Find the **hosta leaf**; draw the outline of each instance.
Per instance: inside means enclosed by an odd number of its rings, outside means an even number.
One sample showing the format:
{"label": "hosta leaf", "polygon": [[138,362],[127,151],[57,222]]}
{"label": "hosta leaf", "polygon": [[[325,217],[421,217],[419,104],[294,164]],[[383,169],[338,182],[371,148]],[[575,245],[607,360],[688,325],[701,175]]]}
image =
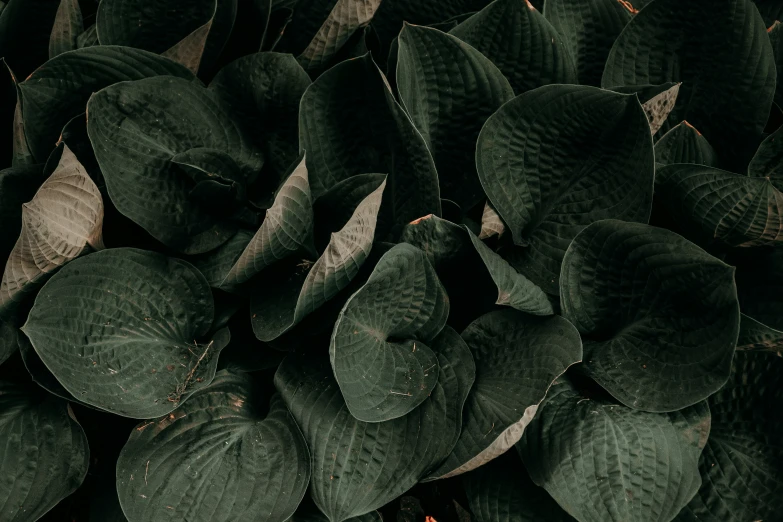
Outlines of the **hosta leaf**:
{"label": "hosta leaf", "polygon": [[582,360],[582,348],[578,332],[569,322],[561,317],[537,318],[512,310],[502,310],[483,315],[464,330],[461,336],[470,348],[476,365],[476,381],[466,401],[462,430],[456,446],[445,462],[428,479],[446,478],[464,473],[483,465],[507,451],[518,441],[531,421],[553,382],[570,366]]}
{"label": "hosta leaf", "polygon": [[1,364],[11,357],[15,352],[17,348],[17,339],[18,329],[8,320],[4,320],[0,317],[0,364]]}
{"label": "hosta leaf", "polygon": [[506,231],[505,225],[500,217],[487,200],[484,206],[481,222],[481,229],[478,238],[482,240],[495,236],[501,237]]}
{"label": "hosta leaf", "polygon": [[[600,86],[605,63],[614,42],[632,16],[632,11],[629,7],[630,3],[616,0],[591,0],[575,2],[564,0],[547,0],[544,4],[544,16],[560,34],[564,48],[573,59],[577,72],[579,84],[585,85]],[[574,81],[561,83],[577,83]]]}
{"label": "hosta leaf", "polygon": [[0,519],[10,522],[25,522],[38,519],[80,486],[86,475],[89,463],[89,450],[86,437],[67,403],[33,387],[0,381],[0,438],[5,442],[0,462],[4,477],[0,485]]}
{"label": "hosta leaf", "polygon": [[[778,78],[783,77],[783,25],[779,20],[775,20],[768,29],[768,33],[772,47],[774,56],[776,69]],[[779,82],[777,83],[774,97],[774,101],[779,107],[783,102],[783,86]],[[781,13],[783,16],[783,7],[781,7]]]}
{"label": "hosta leaf", "polygon": [[513,97],[513,91],[508,81],[494,64],[477,50],[454,37],[435,29],[419,26],[406,25],[400,34],[396,80],[401,101],[416,127],[420,131],[432,154],[439,173],[441,197],[452,200],[465,209],[469,209],[484,198],[473,160],[475,143],[483,124],[501,105]]}
{"label": "hosta leaf", "polygon": [[318,73],[327,67],[338,52],[348,41],[355,32],[368,24],[381,4],[381,0],[337,0],[328,16],[308,45],[297,59],[304,68],[313,73]]}
{"label": "hosta leaf", "polygon": [[437,384],[428,398],[408,415],[380,423],[366,423],[357,420],[349,413],[326,361],[287,358],[278,369],[274,383],[303,431],[310,449],[312,461],[311,497],[332,522],[338,522],[367,513],[384,505],[407,491],[449,454],[460,432],[463,405],[473,380],[473,364],[469,350],[462,343],[450,341],[455,335],[447,329],[430,345],[438,358],[440,370]]}
{"label": "hosta leaf", "polygon": [[217,59],[229,36],[235,20],[238,0],[175,0],[171,2],[157,2],[153,0],[108,0],[99,4],[96,19],[97,34],[101,45],[118,45],[139,48],[156,53],[164,53],[193,33],[211,22],[209,33],[201,62],[211,67]]}
{"label": "hosta leaf", "polygon": [[218,14],[218,6],[219,2],[216,0],[211,17],[202,25],[198,27],[167,50],[161,53],[161,55],[183,65],[189,69],[194,75],[199,73],[213,25],[215,24],[215,19]]}
{"label": "hosta leaf", "polygon": [[0,264],[4,265],[18,238],[22,225],[22,214],[23,204],[31,200],[45,179],[42,174],[43,166],[42,164],[19,167],[12,167],[0,171],[0,221],[2,225],[2,231],[0,235]]}
{"label": "hosta leaf", "polygon": [[[329,522],[329,519],[315,505],[309,496],[305,498],[297,510],[291,518],[289,522]],[[348,519],[348,522],[383,522],[383,518],[378,511],[372,511],[363,515]]]}
{"label": "hosta leaf", "polygon": [[[37,162],[44,162],[55,145],[61,130],[72,118],[84,112],[88,100],[93,93],[120,81],[135,80],[158,75],[170,75],[192,80],[193,76],[185,67],[172,61],[142,50],[113,46],[96,46],[61,54],[34,71],[26,80],[18,85],[21,96],[25,138]],[[64,83],[63,77],[70,80]]]}
{"label": "hosta leaf", "polygon": [[222,215],[222,206],[216,206],[191,194],[196,181],[176,163],[177,155],[195,149],[205,148],[227,155],[238,168],[239,172],[216,173],[225,177],[247,179],[256,175],[262,164],[261,153],[252,147],[245,136],[208,90],[184,79],[161,76],[116,84],[99,91],[91,98],[88,105],[88,132],[97,159],[105,178],[109,195],[119,211],[137,223],[165,245],[187,254],[197,254],[213,249],[228,240],[236,231],[236,224]]}
{"label": "hosta leaf", "polygon": [[269,400],[249,376],[224,370],[218,373],[211,385],[197,392],[176,412],[140,424],[134,428],[117,461],[117,487],[121,504],[129,522],[184,521],[285,521],[292,515],[305,493],[310,475],[310,457],[302,434],[278,394]]}
{"label": "hosta leaf", "polygon": [[97,37],[97,29],[95,23],[78,35],[77,40],[77,49],[99,45]]}
{"label": "hosta leaf", "polygon": [[476,152],[476,161],[482,184],[492,204],[510,230],[515,244],[525,248],[517,250],[514,267],[549,294],[557,295],[561,260],[570,242],[585,226],[600,219],[611,218],[646,222],[650,215],[654,169],[653,146],[647,119],[635,97],[583,86],[552,85],[543,87],[519,96],[505,105],[488,120],[479,137]]}
{"label": "hosta leaf", "polygon": [[750,163],[748,167],[748,175],[751,177],[766,178],[779,184],[783,181],[783,128],[780,128],[766,138],[760,145]]}
{"label": "hosta leaf", "polygon": [[188,261],[198,268],[205,277],[212,288],[220,288],[226,278],[226,274],[233,268],[240,257],[245,251],[254,236],[253,232],[241,228],[234,236],[225,243],[216,249],[201,255],[188,257]]}
{"label": "hosta leaf", "polygon": [[737,266],[736,281],[740,307],[743,313],[776,330],[783,330],[783,273],[780,268],[783,264],[783,251],[778,249],[751,249],[731,261]]}
{"label": "hosta leaf", "polygon": [[313,252],[313,211],[305,157],[302,155],[276,195],[273,205],[267,211],[261,226],[228,272],[219,286],[229,288],[246,282],[267,267],[298,252]]}
{"label": "hosta leaf", "polygon": [[276,53],[259,53],[242,57],[224,67],[210,83],[209,88],[231,112],[233,118],[245,127],[247,134],[255,139],[256,144],[263,150],[266,161],[265,169],[269,169],[272,190],[277,187],[291,164],[298,157],[298,116],[300,99],[311,82],[306,73],[292,56]]}
{"label": "hosta leaf", "polygon": [[430,153],[424,140],[393,96],[385,79],[369,55],[340,63],[319,77],[308,89],[302,98],[299,119],[300,147],[307,152],[307,163],[313,197],[317,198],[341,181],[357,174],[375,172],[388,174],[389,194],[380,219],[383,224],[381,238],[394,237],[406,223],[423,215],[440,213],[440,199],[437,173]]}
{"label": "hosta leaf", "polygon": [[20,235],[7,261],[0,286],[0,309],[8,309],[13,303],[21,300],[25,294],[35,288],[54,271],[92,248],[97,249],[103,248],[102,231],[104,208],[100,192],[81,164],[68,147],[64,145],[61,158],[53,173],[41,186],[30,202],[24,203],[22,211],[22,227]]}
{"label": "hosta leaf", "polygon": [[[616,41],[609,55],[602,79],[602,87],[609,88],[620,86],[682,82],[677,103],[668,120],[672,125],[686,119],[699,129],[716,149],[724,162],[733,169],[744,168],[754,152],[767,119],[775,88],[775,67],[771,47],[764,23],[750,0],[732,0],[716,4],[707,0],[696,0],[683,3],[677,0],[655,0],[633,17]],[[704,31],[705,23],[709,23],[709,31]]]}
{"label": "hosta leaf", "polygon": [[576,83],[576,72],[571,54],[554,27],[536,10],[525,0],[496,0],[449,32],[478,50],[493,62],[508,79],[515,93],[519,94],[543,85]]}
{"label": "hosta leaf", "polygon": [[14,338],[16,343],[25,368],[32,378],[33,382],[51,394],[67,401],[77,403],[90,408],[94,408],[76,398],[62,386],[42,361],[35,351],[26,335],[20,333],[17,335],[15,329]]}
{"label": "hosta leaf", "polygon": [[775,354],[760,352],[738,352],[734,359],[731,378],[725,387],[709,398],[709,406],[712,416],[712,426],[709,439],[699,462],[702,484],[697,494],[678,517],[676,521],[731,522],[766,520],[775,520],[783,508],[783,446],[781,437],[783,433],[783,422],[778,414],[783,398],[783,360]]}
{"label": "hosta leaf", "polygon": [[374,241],[377,217],[387,182],[384,182],[356,207],[352,216],[340,231],[332,234],[331,239],[325,250],[314,264],[305,261],[302,265],[292,265],[293,271],[283,272],[284,278],[277,272],[268,272],[261,287],[263,291],[254,294],[251,300],[252,325],[257,338],[266,342],[276,339],[323,305],[349,285],[356,276],[370,253]]}
{"label": "hosta leaf", "polygon": [[772,328],[760,322],[745,314],[741,314],[739,337],[737,343],[737,350],[767,350],[780,354],[783,349],[783,332]]}
{"label": "hosta leaf", "polygon": [[591,225],[575,238],[564,258],[560,281],[562,313],[582,334],[585,351],[583,368],[594,380],[626,406],[643,411],[674,411],[699,402],[722,387],[728,377],[739,328],[739,309],[734,281],[734,269],[713,257],[675,233],[647,225],[606,220]]}
{"label": "hosta leaf", "polygon": [[12,74],[12,78],[16,86],[16,94],[17,100],[15,105],[14,114],[12,125],[12,156],[11,167],[17,167],[29,166],[37,163],[30,148],[26,134],[22,106],[21,92],[15,79]]}
{"label": "hosta leaf", "polygon": [[39,293],[26,323],[22,328],[43,361],[68,392],[86,403],[117,414],[134,418],[149,418],[169,413],[193,392],[207,385],[213,378],[219,352],[228,341],[227,331],[218,332],[211,341],[200,343],[210,328],[214,312],[211,292],[205,278],[190,264],[155,253],[127,248],[100,251],[72,261],[51,278]]}
{"label": "hosta leaf", "polygon": [[546,489],[567,512],[581,522],[604,522],[608,520],[624,520],[670,522],[701,486],[697,462],[710,434],[710,411],[705,402],[671,413],[646,413],[624,407],[599,394],[584,395],[565,379],[554,385],[517,447],[533,481]]}
{"label": "hosta leaf", "polygon": [[687,227],[688,235],[700,243],[710,243],[716,241],[731,246],[748,247],[776,243],[783,239],[783,177],[772,174],[762,177],[751,177],[715,168],[698,165],[673,164],[658,170],[656,174],[656,194],[678,222]]}
{"label": "hosta leaf", "polygon": [[718,163],[717,153],[699,131],[687,122],[683,121],[675,126],[660,138],[655,145],[655,162],[663,165],[679,163],[688,163],[702,165],[710,167],[716,167]]}
{"label": "hosta leaf", "polygon": [[49,59],[65,52],[77,49],[77,41],[78,37],[84,30],[82,15],[78,0],[60,0],[60,2],[51,32],[49,43]]}
{"label": "hosta leaf", "polygon": [[428,398],[438,379],[439,371],[437,357],[429,345],[446,324],[449,308],[448,296],[424,252],[404,242],[392,248],[379,261],[368,280],[345,304],[335,325],[330,344],[330,357],[335,376],[350,413],[362,422],[381,422],[404,416]]}
{"label": "hosta leaf", "polygon": [[471,511],[475,516],[476,522],[570,522],[574,521],[546,492],[531,481],[516,452],[509,452],[463,476],[463,483]]}

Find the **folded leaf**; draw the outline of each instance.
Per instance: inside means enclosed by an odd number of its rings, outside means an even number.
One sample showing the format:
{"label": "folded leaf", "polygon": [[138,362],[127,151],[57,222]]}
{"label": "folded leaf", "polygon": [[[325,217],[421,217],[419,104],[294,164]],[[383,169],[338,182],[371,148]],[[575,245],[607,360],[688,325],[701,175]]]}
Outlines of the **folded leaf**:
{"label": "folded leaf", "polygon": [[437,382],[439,373],[437,357],[429,345],[446,324],[449,308],[448,296],[424,253],[411,245],[402,243],[389,250],[379,261],[368,280],[345,304],[336,323],[331,337],[330,354],[332,368],[349,411],[358,420],[366,422],[382,422],[404,416],[427,399]]}
{"label": "folded leaf", "polygon": [[775,183],[779,184],[783,183],[783,128],[779,128],[762,142],[757,150],[748,167],[748,174],[750,177],[765,178]]}
{"label": "folded leaf", "polygon": [[120,455],[117,464],[117,487],[121,504],[129,522],[186,521],[258,521],[282,522],[289,519],[305,494],[310,475],[310,458],[305,441],[298,427],[278,395],[269,400],[248,375],[223,370],[217,374],[211,385],[194,393],[185,405],[172,414],[140,423],[132,432]]}
{"label": "folded leaf", "polygon": [[710,411],[705,401],[673,413],[647,413],[633,410],[617,404],[600,394],[582,393],[566,380],[556,382],[517,447],[533,482],[545,488],[565,511],[581,522],[604,522],[608,520],[623,520],[669,522],[694,496],[702,483],[698,469],[698,461],[710,433]]}
{"label": "folded leaf", "polygon": [[77,48],[77,41],[79,34],[83,32],[84,28],[82,15],[78,0],[61,0],[56,14],[49,41],[49,59],[53,58],[58,55]]}
{"label": "folded leaf", "polygon": [[734,281],[734,268],[725,264],[673,232],[647,225],[606,220],[591,225],[575,238],[564,258],[560,281],[562,314],[574,324],[582,335],[585,351],[583,368],[590,377],[626,406],[643,411],[663,412],[679,410],[703,400],[723,386],[728,378],[739,328],[739,309]]}
{"label": "folded leaf", "polygon": [[699,131],[687,122],[683,121],[672,128],[661,137],[655,145],[655,162],[663,165],[679,163],[688,163],[713,167],[718,165],[717,153]]}
{"label": "folded leaf", "polygon": [[0,487],[0,519],[10,522],[23,522],[37,520],[80,486],[86,476],[90,460],[87,438],[67,403],[31,386],[7,382],[0,382],[0,437],[4,442],[4,448],[0,458],[0,467],[3,471],[4,478]]}
{"label": "folded leaf", "polygon": [[441,197],[452,200],[465,209],[471,208],[484,197],[473,160],[476,140],[483,124],[501,105],[513,97],[513,90],[501,72],[490,60],[475,49],[454,37],[435,29],[420,26],[406,25],[399,36],[399,50],[396,80],[401,102],[432,153],[439,175]]}
{"label": "folded leaf", "polygon": [[50,279],[38,295],[23,330],[30,339],[39,356],[67,391],[86,403],[122,416],[137,418],[149,418],[170,413],[194,391],[208,385],[214,376],[218,353],[228,341],[227,331],[218,332],[210,342],[200,343],[210,328],[214,314],[212,296],[206,280],[191,264],[159,254],[130,248],[116,248],[90,254],[68,264]]}
{"label": "folded leaf", "polygon": [[557,295],[561,259],[570,242],[584,227],[597,220],[609,218],[646,222],[650,215],[654,169],[653,146],[647,119],[636,97],[584,86],[550,85],[521,95],[505,105],[487,121],[478,140],[476,158],[479,176],[490,201],[510,230],[515,244],[524,248],[517,249],[513,266],[550,295]]}
{"label": "folded leaf", "polygon": [[506,228],[500,217],[487,200],[484,206],[481,222],[481,229],[478,238],[482,240],[495,236],[501,237],[505,232]]}
{"label": "folded leaf", "polygon": [[473,355],[476,365],[476,380],[465,405],[462,432],[455,448],[443,464],[429,476],[428,480],[451,477],[474,469],[505,453],[518,441],[531,421],[553,382],[571,366],[582,360],[582,348],[578,332],[569,322],[561,317],[537,318],[512,310],[502,310],[483,315],[466,328],[462,335]]}

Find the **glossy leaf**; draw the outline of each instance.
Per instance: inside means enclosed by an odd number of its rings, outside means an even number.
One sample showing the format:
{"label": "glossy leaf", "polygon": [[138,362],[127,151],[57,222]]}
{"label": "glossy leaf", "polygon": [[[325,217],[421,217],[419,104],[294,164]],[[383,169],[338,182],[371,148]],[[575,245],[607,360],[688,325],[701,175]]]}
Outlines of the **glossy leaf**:
{"label": "glossy leaf", "polygon": [[655,162],[663,165],[679,163],[688,163],[713,167],[717,167],[718,163],[717,153],[697,129],[690,125],[686,120],[675,126],[659,139],[655,146]]}

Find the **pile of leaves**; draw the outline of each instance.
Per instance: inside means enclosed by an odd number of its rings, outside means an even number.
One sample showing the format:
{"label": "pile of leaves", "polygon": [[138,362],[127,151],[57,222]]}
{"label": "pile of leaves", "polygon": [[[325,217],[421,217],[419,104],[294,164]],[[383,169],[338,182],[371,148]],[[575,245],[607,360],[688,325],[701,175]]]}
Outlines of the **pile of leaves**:
{"label": "pile of leaves", "polygon": [[783,520],[783,84],[776,81],[783,59],[783,3],[770,0],[316,0],[8,0],[0,3],[0,56],[4,57],[0,162],[0,269],[0,521],[180,522],[291,521],[662,522]]}

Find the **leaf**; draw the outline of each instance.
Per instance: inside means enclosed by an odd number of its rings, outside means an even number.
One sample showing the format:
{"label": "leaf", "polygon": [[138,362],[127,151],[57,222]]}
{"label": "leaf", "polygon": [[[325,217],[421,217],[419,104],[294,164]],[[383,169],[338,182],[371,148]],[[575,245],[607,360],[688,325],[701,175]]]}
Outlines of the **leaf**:
{"label": "leaf", "polygon": [[[120,81],[135,80],[158,75],[170,75],[193,80],[192,73],[177,63],[142,50],[112,46],[96,46],[61,54],[34,71],[28,79],[18,85],[22,102],[24,135],[36,162],[44,162],[55,145],[61,130],[72,118],[84,112],[88,100],[93,93]],[[64,77],[70,78],[68,82],[63,81]]]}
{"label": "leaf", "polygon": [[215,0],[214,10],[211,18],[164,52],[161,55],[185,66],[195,75],[199,73],[205,52],[207,48],[208,39],[218,13],[219,1]]}
{"label": "leaf", "polygon": [[510,449],[522,436],[555,379],[565,373],[568,367],[582,360],[582,348],[578,333],[570,323],[561,317],[537,318],[512,310],[502,310],[485,314],[469,325],[461,335],[470,348],[476,364],[476,380],[465,405],[462,432],[455,448],[442,465],[429,476],[428,480],[447,478],[467,472],[485,464]]}
{"label": "leaf", "polygon": [[310,475],[310,459],[306,444],[298,427],[278,395],[269,400],[247,375],[224,370],[218,373],[211,385],[198,391],[175,413],[140,423],[132,432],[119,457],[117,464],[117,486],[123,510],[130,522],[183,521],[285,521],[292,515],[305,493]]}
{"label": "leaf", "polygon": [[77,40],[77,49],[99,45],[97,35],[97,29],[95,24],[93,24],[78,35]]}
{"label": "leaf", "polygon": [[52,174],[40,187],[30,202],[23,204],[21,232],[6,264],[0,286],[0,308],[6,311],[28,293],[39,286],[50,275],[62,266],[91,249],[103,249],[102,230],[104,207],[100,192],[81,164],[68,147],[64,146],[58,165]]}
{"label": "leaf", "polygon": [[247,230],[241,229],[225,243],[216,249],[206,253],[189,257],[188,261],[192,263],[205,277],[209,284],[213,288],[220,288],[230,270],[236,266],[236,262],[245,251],[255,234]]}
{"label": "leaf", "polygon": [[339,522],[375,510],[401,495],[413,486],[435,466],[448,455],[459,434],[463,405],[473,380],[472,359],[464,344],[451,342],[452,335],[446,329],[430,346],[437,354],[440,371],[437,384],[428,399],[406,416],[379,423],[360,422],[351,415],[342,399],[339,388],[326,362],[310,357],[307,361],[290,356],[281,364],[275,376],[275,385],[303,432],[311,452],[312,462],[311,496],[320,510],[333,522]]}
{"label": "leaf", "polygon": [[228,340],[227,330],[219,332],[207,343],[198,342],[208,333],[214,313],[211,293],[206,280],[191,264],[159,254],[130,248],[115,248],[94,253],[72,261],[51,278],[39,293],[23,330],[45,364],[67,391],[86,403],[122,416],[145,419],[169,413],[195,391],[209,384],[214,376],[217,356]]}
{"label": "leaf", "polygon": [[17,100],[15,106],[12,127],[12,156],[11,167],[19,167],[29,166],[36,163],[26,136],[22,105],[22,96],[16,80],[11,73],[16,89],[16,94]]}
{"label": "leaf", "polygon": [[492,61],[508,79],[516,95],[547,84],[576,84],[576,72],[571,54],[555,28],[545,18],[525,0],[496,0],[480,11],[461,23],[448,32],[472,46]]}
{"label": "leaf", "polygon": [[18,329],[7,320],[0,319],[0,365],[12,356],[13,356],[17,348],[17,341]]}
{"label": "leaf", "polygon": [[369,23],[381,3],[381,0],[337,0],[328,16],[308,45],[297,59],[304,69],[313,73],[317,73],[325,69],[330,63],[338,52],[348,41],[355,32]]}
{"label": "leaf", "polygon": [[160,76],[137,81],[115,84],[96,93],[89,101],[87,129],[111,199],[120,212],[138,224],[164,245],[186,254],[202,253],[217,247],[229,239],[237,230],[237,223],[222,214],[222,209],[189,194],[195,183],[177,164],[178,154],[200,148],[211,149],[214,154],[226,154],[238,168],[240,172],[217,173],[228,178],[252,179],[262,165],[261,152],[255,149],[230,117],[221,107],[211,92],[193,82],[177,78]]}
{"label": "leaf", "polygon": [[718,161],[717,154],[701,133],[685,120],[672,128],[661,137],[655,145],[655,162],[663,165],[679,163],[688,163],[702,165],[710,167],[717,167]]}
{"label": "leaf", "polygon": [[267,267],[299,252],[313,252],[313,212],[305,158],[302,154],[299,160],[294,163],[292,171],[276,195],[273,203],[260,227],[218,286],[227,288],[234,287],[243,284]]}
{"label": "leaf", "polygon": [[500,217],[488,201],[485,203],[481,221],[481,229],[478,238],[482,240],[490,238],[494,236],[502,237],[506,230],[505,225]]}
{"label": "leaf", "polygon": [[77,49],[78,45],[78,35],[84,31],[82,15],[78,0],[61,0],[56,14],[49,41],[49,59],[53,58],[65,52]]}
{"label": "leaf", "polygon": [[423,251],[403,242],[389,250],[376,265],[368,281],[346,302],[334,327],[329,350],[332,368],[347,407],[353,417],[364,422],[384,422],[406,415],[427,399],[437,383],[439,372],[437,356],[429,346],[445,325],[449,310],[449,298]]}
{"label": "leaf", "polygon": [[538,487],[531,481],[516,452],[509,452],[463,476],[463,483],[471,511],[475,517],[475,522],[573,522],[574,520],[551,498],[547,492]]}
{"label": "leaf", "polygon": [[578,81],[564,82],[559,83],[578,83],[584,85],[601,86],[601,79],[606,61],[613,44],[632,17],[632,11],[628,9],[629,2],[614,0],[591,0],[579,2],[564,0],[547,0],[544,4],[544,17],[561,35],[563,47],[573,59],[578,75]]}
{"label": "leaf", "polygon": [[[603,87],[682,82],[677,102],[668,119],[671,125],[686,119],[700,130],[714,147],[728,168],[741,169],[747,164],[754,152],[766,122],[775,89],[775,67],[770,43],[763,20],[749,0],[729,0],[718,5],[707,0],[697,0],[684,3],[677,0],[657,0],[648,5],[633,18],[616,41],[608,57],[602,80]],[[705,13],[709,13],[709,31],[705,31]]]}
{"label": "leaf", "polygon": [[741,314],[739,335],[737,343],[737,350],[765,350],[775,352],[779,355],[783,349],[783,332],[772,328],[760,322],[745,314]]}
{"label": "leaf", "polygon": [[591,225],[575,238],[564,258],[560,281],[562,314],[582,333],[585,351],[583,370],[625,406],[644,411],[662,412],[679,410],[703,400],[723,386],[727,379],[739,329],[739,309],[734,281],[734,269],[713,257],[675,233],[647,225],[605,220]]}
{"label": "leaf", "polygon": [[49,370],[40,358],[35,351],[26,335],[14,329],[13,339],[16,346],[17,346],[25,368],[32,378],[32,381],[49,393],[66,401],[76,403],[89,408],[93,407],[79,400],[64,388]]}
{"label": "leaf", "polygon": [[551,295],[557,296],[561,260],[570,242],[584,227],[597,220],[609,218],[646,222],[650,215],[654,171],[653,148],[647,119],[635,97],[583,86],[552,85],[543,87],[519,96],[505,105],[487,121],[478,140],[476,158],[479,176],[491,203],[508,227],[515,244],[524,248],[517,250],[512,266]]}
{"label": "leaf", "polygon": [[676,83],[671,87],[642,102],[642,107],[649,121],[652,135],[656,134],[664,124],[675,105],[677,100],[681,83]]}
{"label": "leaf", "polygon": [[783,178],[775,176],[761,177],[751,177],[715,168],[689,164],[677,164],[664,167],[656,173],[656,194],[677,221],[685,226],[689,237],[700,243],[718,242],[729,246],[746,247],[777,243],[783,239]]}
{"label": "leaf", "polygon": [[239,58],[223,68],[210,83],[209,88],[228,109],[232,116],[245,130],[246,134],[253,137],[256,145],[263,150],[272,190],[276,189],[299,154],[298,119],[300,99],[311,82],[306,73],[292,56],[276,53],[259,53]]}
{"label": "leaf", "polygon": [[[783,27],[780,21],[776,20],[767,28],[773,52],[777,77],[783,77]],[[776,84],[776,88],[774,98],[774,102],[779,105],[783,104],[783,86]],[[782,9],[780,14],[783,14],[783,9]],[[762,11],[762,16],[765,16]]]}
{"label": "leaf", "polygon": [[0,220],[3,224],[0,239],[0,262],[3,267],[11,252],[21,232],[23,204],[31,200],[45,179],[42,173],[43,166],[39,164],[20,167],[11,167],[0,171]]}
{"label": "leaf", "polygon": [[22,522],[37,520],[80,486],[85,478],[89,464],[89,450],[86,437],[67,403],[30,386],[7,382],[0,382],[0,438],[5,442],[0,462],[4,477],[0,490],[0,518],[9,522]]}
{"label": "leaf", "polygon": [[774,354],[759,352],[740,352],[735,355],[730,380],[724,388],[709,398],[709,406],[712,416],[712,426],[709,439],[699,461],[702,483],[698,492],[676,520],[714,522],[721,521],[774,520],[783,508],[783,483],[780,473],[783,456],[781,438],[783,423],[777,413],[783,397],[783,359]]}
{"label": "leaf", "polygon": [[394,98],[385,79],[368,54],[361,58],[342,62],[320,76],[307,90],[302,98],[299,117],[300,149],[307,151],[312,196],[316,199],[340,182],[354,175],[370,172],[388,173],[389,192],[380,219],[382,224],[380,238],[393,240],[405,224],[421,216],[432,213],[439,214],[441,209],[437,173],[425,142]]}
{"label": "leaf", "polygon": [[279,272],[271,272],[265,277],[264,294],[255,294],[251,300],[252,325],[257,338],[266,342],[274,340],[292,328],[347,287],[356,276],[369,255],[375,238],[376,221],[386,183],[384,182],[362,201],[342,229],[332,235],[328,246],[315,263],[311,265],[307,260],[301,264],[292,266],[294,271],[283,271],[285,277],[280,277]]}
{"label": "leaf", "polygon": [[764,324],[776,330],[783,330],[783,301],[781,297],[783,289],[783,274],[780,269],[783,258],[783,251],[776,249],[760,249],[756,248],[742,252],[730,261],[737,266],[736,280],[739,303],[743,313]]}
{"label": "leaf", "polygon": [[435,29],[406,24],[399,36],[399,53],[396,78],[401,103],[422,135],[432,155],[439,173],[441,197],[452,200],[465,209],[471,208],[484,197],[476,174],[473,160],[475,143],[482,126],[489,116],[514,95],[511,86],[498,68],[487,58],[475,49],[454,37]]}
{"label": "leaf", "polygon": [[760,145],[750,163],[748,169],[748,174],[750,177],[765,178],[774,182],[779,183],[783,182],[783,128],[780,128],[768,136]]}
{"label": "leaf", "polygon": [[694,495],[701,484],[698,469],[698,460],[710,433],[710,411],[705,402],[674,412],[662,414],[641,412],[624,407],[600,395],[583,394],[565,379],[555,384],[517,447],[533,482],[545,488],[565,511],[581,522],[603,522],[609,519],[664,522],[672,520]]}
{"label": "leaf", "polygon": [[59,5],[59,1],[49,0],[7,0],[0,14],[0,55],[9,67],[15,71],[23,79],[36,68],[46,61],[48,57],[49,38]]}

